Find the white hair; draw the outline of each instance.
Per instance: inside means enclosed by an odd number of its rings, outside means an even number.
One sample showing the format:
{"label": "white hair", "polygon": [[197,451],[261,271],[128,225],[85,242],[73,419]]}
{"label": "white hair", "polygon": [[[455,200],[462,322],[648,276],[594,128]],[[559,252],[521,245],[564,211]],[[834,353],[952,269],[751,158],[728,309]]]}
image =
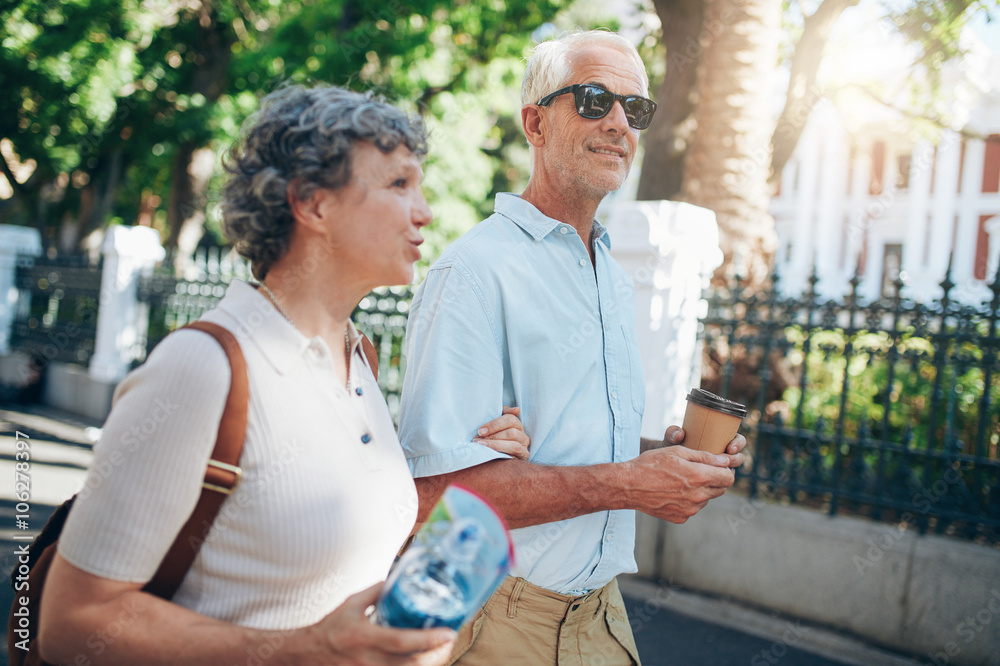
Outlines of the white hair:
{"label": "white hair", "polygon": [[644,64],[634,46],[627,40],[616,33],[606,30],[598,30],[584,31],[580,30],[563,35],[555,39],[542,42],[536,45],[528,61],[521,89],[521,104],[534,104],[546,95],[566,85],[570,76],[569,55],[595,45],[610,47],[631,58],[637,69],[641,73],[643,84],[643,95],[648,96],[649,81]]}

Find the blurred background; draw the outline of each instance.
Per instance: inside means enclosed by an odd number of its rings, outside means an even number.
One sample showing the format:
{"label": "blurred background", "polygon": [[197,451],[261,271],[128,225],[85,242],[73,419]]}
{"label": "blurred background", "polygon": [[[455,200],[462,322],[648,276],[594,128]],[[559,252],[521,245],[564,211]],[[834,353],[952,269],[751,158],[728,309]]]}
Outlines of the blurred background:
{"label": "blurred background", "polygon": [[[14,479],[17,432],[30,435],[33,467],[30,512],[0,485],[0,560],[10,567],[16,541],[40,529],[51,510],[81,486],[116,385],[164,335],[216,305],[232,279],[250,277],[219,231],[220,161],[263,95],[288,82],[335,84],[380,95],[422,117],[432,132],[423,188],[436,217],[426,236],[417,282],[447,244],[491,214],[496,192],[520,192],[530,176],[528,154],[520,127],[520,80],[533,44],[571,29],[610,28],[634,42],[646,64],[658,110],[624,187],[606,199],[597,216],[611,228],[612,251],[636,284],[639,343],[647,385],[643,436],[654,439],[681,416],[688,387],[698,385],[747,404],[748,457],[734,488],[682,527],[638,516],[636,553],[640,577],[660,585],[629,592],[646,663],[771,663],[794,647],[783,624],[754,649],[732,633],[733,652],[717,651],[713,632],[666,636],[667,605],[712,623],[732,612],[685,599],[682,590],[749,606],[840,633],[932,664],[1000,665],[1000,422],[1000,4],[997,0],[29,0],[0,2],[0,474]],[[370,293],[353,316],[380,351],[380,385],[395,415],[406,364],[401,347],[413,287],[404,285]],[[823,649],[843,664],[903,663],[818,645],[794,663],[815,663]],[[695,655],[675,658],[678,644]]]}
{"label": "blurred background", "polygon": [[286,82],[322,82],[376,92],[422,116],[433,132],[425,189],[435,214],[423,263],[431,263],[444,245],[490,213],[495,192],[521,190],[528,178],[527,153],[519,126],[519,83],[532,43],[573,27],[618,29],[638,46],[650,71],[652,95],[661,105],[624,198],[685,200],[713,209],[718,215],[726,255],[762,256],[767,265],[777,246],[770,201],[815,106],[829,103],[855,132],[871,121],[891,122],[894,131],[932,139],[944,129],[964,130],[975,95],[994,84],[975,65],[1000,48],[996,0],[655,0],[496,0],[484,2],[201,0],[31,0],[2,3],[0,37],[0,223],[37,227],[47,252],[73,253],[99,246],[101,231],[114,224],[147,226],[158,231],[166,248],[189,257],[199,248],[223,245],[216,207],[221,176],[220,159],[260,96]]}

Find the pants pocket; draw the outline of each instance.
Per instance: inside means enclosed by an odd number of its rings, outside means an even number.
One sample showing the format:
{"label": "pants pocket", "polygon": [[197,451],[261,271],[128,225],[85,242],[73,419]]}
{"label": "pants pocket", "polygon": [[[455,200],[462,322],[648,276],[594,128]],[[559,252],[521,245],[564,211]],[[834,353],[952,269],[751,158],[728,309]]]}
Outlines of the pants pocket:
{"label": "pants pocket", "polygon": [[605,610],[605,620],[609,632],[628,654],[631,659],[634,666],[640,666],[641,664],[633,634],[624,610],[613,604],[609,604]]}
{"label": "pants pocket", "polygon": [[456,662],[470,650],[478,637],[486,617],[484,609],[480,609],[472,621],[467,623],[460,629],[456,638],[454,650],[447,665],[450,666]]}

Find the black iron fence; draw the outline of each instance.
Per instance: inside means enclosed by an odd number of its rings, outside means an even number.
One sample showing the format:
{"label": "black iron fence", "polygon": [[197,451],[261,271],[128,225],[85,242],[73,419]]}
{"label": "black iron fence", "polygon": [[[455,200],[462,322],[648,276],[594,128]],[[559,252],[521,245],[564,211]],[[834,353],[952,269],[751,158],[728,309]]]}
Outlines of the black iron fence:
{"label": "black iron fence", "polygon": [[11,332],[11,346],[32,356],[39,369],[49,362],[56,361],[87,364],[94,353],[97,315],[100,299],[101,263],[92,263],[85,257],[36,257],[20,256],[16,267],[15,284],[19,294]]}
{"label": "black iron fence", "polygon": [[865,304],[856,294],[860,278],[853,278],[851,293],[842,303],[821,299],[816,293],[817,276],[813,275],[808,293],[794,299],[780,295],[776,276],[769,288],[750,290],[737,277],[730,286],[708,295],[708,312],[702,323],[706,365],[705,386],[750,406],[751,412],[742,430],[749,440],[750,461],[738,474],[752,496],[820,507],[831,514],[852,513],[990,544],[1000,544],[1000,412],[1000,366],[998,360],[1000,305],[1000,274],[990,287],[993,298],[977,307],[956,303],[949,269],[938,301],[919,305],[899,296],[904,283],[896,281],[894,297]]}

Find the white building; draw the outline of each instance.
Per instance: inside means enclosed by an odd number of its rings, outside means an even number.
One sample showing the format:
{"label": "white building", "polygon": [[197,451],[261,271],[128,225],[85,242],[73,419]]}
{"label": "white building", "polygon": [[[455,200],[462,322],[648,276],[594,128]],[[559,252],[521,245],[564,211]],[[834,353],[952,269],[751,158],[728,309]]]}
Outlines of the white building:
{"label": "white building", "polygon": [[849,292],[855,269],[860,275],[859,294],[868,300],[895,293],[892,283],[902,273],[905,284],[903,295],[924,302],[939,296],[948,265],[952,261],[953,298],[975,305],[993,295],[987,286],[994,279],[1000,255],[1000,56],[981,50],[946,73],[941,99],[947,100],[948,114],[960,131],[945,130],[930,139],[921,137],[915,124],[904,115],[871,102],[863,111],[848,112],[826,99],[812,112],[794,155],[782,173],[779,189],[771,204],[779,239],[776,261],[785,293],[798,294],[806,289],[815,262],[818,278],[817,291],[825,297],[838,298]]}

